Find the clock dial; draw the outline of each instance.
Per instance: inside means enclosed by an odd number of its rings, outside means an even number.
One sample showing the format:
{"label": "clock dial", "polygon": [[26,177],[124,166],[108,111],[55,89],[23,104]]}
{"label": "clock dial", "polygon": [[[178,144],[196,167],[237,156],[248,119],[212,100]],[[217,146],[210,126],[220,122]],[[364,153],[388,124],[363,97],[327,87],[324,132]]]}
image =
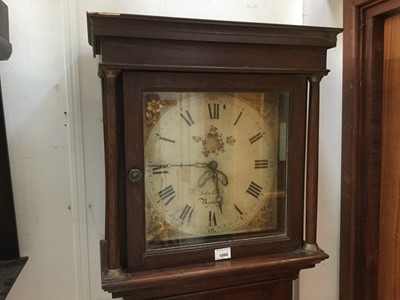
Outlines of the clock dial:
{"label": "clock dial", "polygon": [[278,213],[279,200],[285,202],[285,197],[277,198],[278,189],[284,189],[286,185],[279,182],[281,142],[280,143],[279,122],[284,120],[279,92],[253,93],[203,92],[180,93],[176,92],[144,93],[146,123],[145,127],[145,178],[147,245],[162,245],[167,242],[190,243],[197,239],[220,238],[242,233],[276,231],[279,217],[283,215]]}

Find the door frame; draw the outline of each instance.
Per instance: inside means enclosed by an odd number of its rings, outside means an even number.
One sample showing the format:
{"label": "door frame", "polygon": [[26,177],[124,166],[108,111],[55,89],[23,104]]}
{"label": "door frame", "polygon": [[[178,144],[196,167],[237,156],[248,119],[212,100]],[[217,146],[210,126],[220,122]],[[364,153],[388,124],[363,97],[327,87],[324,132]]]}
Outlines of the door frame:
{"label": "door frame", "polygon": [[343,0],[344,21],[343,70],[342,163],[341,198],[340,295],[340,300],[376,300],[378,284],[379,231],[381,148],[381,120],[383,73],[383,31],[384,19],[389,16],[400,12],[400,2],[396,0]]}

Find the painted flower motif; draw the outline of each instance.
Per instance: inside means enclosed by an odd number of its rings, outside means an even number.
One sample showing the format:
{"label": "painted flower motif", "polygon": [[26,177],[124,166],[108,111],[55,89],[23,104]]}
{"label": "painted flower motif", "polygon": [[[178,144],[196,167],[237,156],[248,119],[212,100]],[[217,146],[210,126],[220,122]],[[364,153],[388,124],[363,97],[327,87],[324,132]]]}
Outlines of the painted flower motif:
{"label": "painted flower motif", "polygon": [[264,118],[268,119],[270,117],[274,110],[273,104],[269,102],[264,102],[260,108],[260,112],[264,117]]}
{"label": "painted flower motif", "polygon": [[159,100],[153,99],[147,103],[147,107],[145,114],[147,120],[149,121],[148,126],[150,126],[154,123],[153,122],[158,120],[159,119],[162,106],[161,101]]}
{"label": "painted flower motif", "polygon": [[202,151],[200,152],[205,156],[203,157],[207,157],[211,154],[219,155],[220,154],[225,152],[225,144],[228,144],[232,146],[237,141],[231,136],[227,137],[224,141],[222,134],[218,133],[218,128],[212,125],[211,125],[208,132],[204,138],[197,136],[193,136],[192,138],[196,143],[201,142],[202,147]]}
{"label": "painted flower motif", "polygon": [[197,136],[192,136],[192,139],[197,143],[201,141],[203,139],[201,137]]}
{"label": "painted flower motif", "polygon": [[160,102],[160,100],[157,100],[153,99],[147,103],[147,111],[153,113],[160,113],[162,106]]}
{"label": "painted flower motif", "polygon": [[226,139],[226,143],[230,145],[234,145],[236,141],[232,136],[228,136]]}
{"label": "painted flower motif", "polygon": [[208,157],[211,152],[210,150],[209,150],[205,147],[202,148],[204,149],[200,152],[205,156],[203,157]]}

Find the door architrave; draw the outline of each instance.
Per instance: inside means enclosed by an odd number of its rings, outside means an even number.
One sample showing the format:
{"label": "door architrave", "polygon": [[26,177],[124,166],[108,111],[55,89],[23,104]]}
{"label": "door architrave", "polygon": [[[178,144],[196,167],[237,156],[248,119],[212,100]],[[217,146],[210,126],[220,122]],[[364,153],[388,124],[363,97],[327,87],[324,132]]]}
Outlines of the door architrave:
{"label": "door architrave", "polygon": [[341,204],[340,289],[340,300],[376,300],[378,284],[379,229],[381,146],[381,140],[383,68],[383,25],[386,17],[400,13],[400,3],[396,0],[344,0],[343,4],[344,18],[343,73],[342,159]]}

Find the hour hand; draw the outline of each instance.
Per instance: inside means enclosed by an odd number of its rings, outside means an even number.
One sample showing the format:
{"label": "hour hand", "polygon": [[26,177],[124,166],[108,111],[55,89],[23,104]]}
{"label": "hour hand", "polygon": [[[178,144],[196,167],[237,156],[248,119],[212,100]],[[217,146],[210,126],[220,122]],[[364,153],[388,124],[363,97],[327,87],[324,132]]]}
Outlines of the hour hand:
{"label": "hour hand", "polygon": [[214,178],[213,179],[216,184],[218,184],[217,180],[218,181],[220,182],[224,185],[226,185],[228,184],[228,180],[226,175],[220,171],[218,170],[209,170],[205,172],[204,172],[199,179],[198,184],[199,187],[202,187],[210,178]]}
{"label": "hour hand", "polygon": [[198,186],[200,187],[204,186],[204,185],[209,179],[213,177],[213,173],[212,172],[208,170],[209,171],[204,172],[200,177],[198,181]]}
{"label": "hour hand", "polygon": [[223,185],[227,185],[228,184],[228,180],[226,175],[222,172],[218,170],[216,170],[216,176],[217,178]]}

